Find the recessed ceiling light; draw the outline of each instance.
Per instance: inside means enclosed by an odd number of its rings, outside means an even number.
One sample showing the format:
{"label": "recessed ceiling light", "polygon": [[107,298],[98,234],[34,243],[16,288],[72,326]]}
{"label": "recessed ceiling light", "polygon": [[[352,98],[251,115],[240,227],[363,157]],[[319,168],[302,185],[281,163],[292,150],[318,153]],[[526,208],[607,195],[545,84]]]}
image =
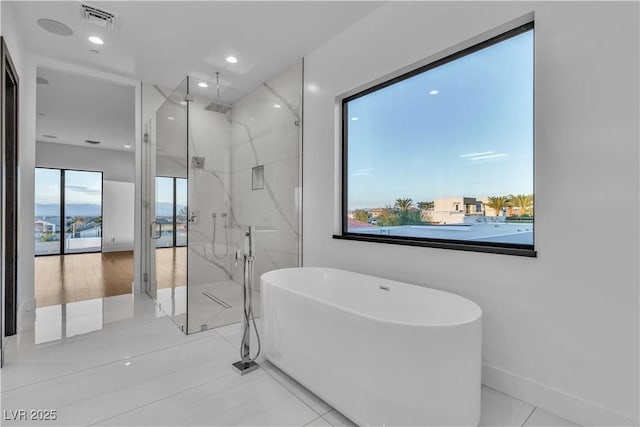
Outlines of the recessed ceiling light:
{"label": "recessed ceiling light", "polygon": [[89,41],[95,44],[99,45],[103,45],[104,43],[104,42],[100,37],[94,36],[92,36],[88,38]]}
{"label": "recessed ceiling light", "polygon": [[280,109],[281,107],[281,105],[279,104],[274,104],[273,107],[277,109]]}
{"label": "recessed ceiling light", "polygon": [[70,36],[73,34],[73,30],[69,27],[61,22],[54,20],[50,19],[46,19],[38,19],[37,23],[40,27],[49,32],[57,35],[64,36]]}
{"label": "recessed ceiling light", "polygon": [[198,86],[202,88],[207,88],[208,86],[209,85],[205,82],[200,82],[199,81]]}
{"label": "recessed ceiling light", "polygon": [[41,84],[45,85],[50,83],[49,82],[47,79],[38,76],[37,79],[37,84]]}
{"label": "recessed ceiling light", "polygon": [[436,95],[440,92],[437,90],[432,90],[428,93],[431,95]]}
{"label": "recessed ceiling light", "polygon": [[180,105],[187,105],[187,101],[180,101]]}
{"label": "recessed ceiling light", "polygon": [[238,59],[236,57],[232,56],[228,56],[226,59],[227,62],[234,64],[238,62]]}
{"label": "recessed ceiling light", "polygon": [[352,119],[350,120],[354,121],[358,121],[359,119],[359,117],[355,116],[350,118]]}
{"label": "recessed ceiling light", "polygon": [[131,148],[131,145],[124,145],[124,148]]}
{"label": "recessed ceiling light", "polygon": [[174,116],[168,116],[167,119],[172,121],[176,119],[175,118]]}
{"label": "recessed ceiling light", "polygon": [[42,136],[46,138],[55,139],[57,138],[57,136],[48,134],[43,134]]}

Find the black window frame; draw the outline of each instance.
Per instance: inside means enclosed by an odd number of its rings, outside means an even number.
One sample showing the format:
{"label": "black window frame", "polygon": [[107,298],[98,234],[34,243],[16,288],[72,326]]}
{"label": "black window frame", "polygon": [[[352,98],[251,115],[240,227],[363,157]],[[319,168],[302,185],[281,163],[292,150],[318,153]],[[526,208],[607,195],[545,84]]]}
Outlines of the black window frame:
{"label": "black window frame", "polygon": [[67,171],[78,172],[83,172],[100,173],[101,177],[101,209],[100,216],[104,222],[104,171],[53,167],[45,166],[35,166],[34,171],[37,169],[43,169],[56,170],[60,172],[60,235],[60,244],[59,253],[52,253],[34,254],[35,257],[58,256],[63,256],[80,254],[99,253],[103,253],[104,244],[102,232],[105,231],[101,227],[100,245],[100,249],[96,250],[76,252],[65,252],[65,246],[66,225],[65,218],[66,211],[65,204],[65,195],[66,191],[65,184],[65,175]]}
{"label": "black window frame", "polygon": [[[534,29],[534,22],[533,20],[495,36],[407,72],[346,97],[341,100],[342,113],[341,144],[342,156],[341,163],[341,199],[342,203],[341,212],[341,233],[333,235],[333,238],[338,239],[436,248],[533,257],[538,256],[535,247],[535,226],[532,244],[501,243],[495,242],[476,242],[465,240],[443,239],[355,233],[348,231],[348,133],[349,119],[348,106],[349,102],[445,64],[453,61]],[[534,188],[533,192],[535,197],[535,107],[533,118],[534,126],[534,135],[532,148],[534,161],[533,176]],[[534,37],[534,53],[535,51],[535,35]],[[535,71],[534,73],[534,88],[535,86]]]}
{"label": "black window frame", "polygon": [[[189,242],[185,242],[185,244],[177,244],[177,203],[177,179],[181,179],[188,180],[184,177],[169,176],[161,175],[157,175],[156,178],[156,187],[157,185],[157,178],[168,178],[172,179],[172,200],[173,222],[172,220],[173,231],[172,246],[156,246],[155,249],[187,247]],[[160,225],[160,230],[162,230],[162,224],[158,224]],[[187,218],[188,216],[188,210],[187,212]]]}

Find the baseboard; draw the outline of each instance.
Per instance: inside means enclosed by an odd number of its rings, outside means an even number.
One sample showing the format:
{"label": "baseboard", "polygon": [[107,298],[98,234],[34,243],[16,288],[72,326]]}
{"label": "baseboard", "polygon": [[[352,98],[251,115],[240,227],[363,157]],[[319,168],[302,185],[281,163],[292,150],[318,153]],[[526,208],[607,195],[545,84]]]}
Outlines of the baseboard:
{"label": "baseboard", "polygon": [[482,376],[482,383],[489,387],[536,406],[584,426],[638,426],[640,423],[595,403],[550,387],[535,381],[483,363]]}
{"label": "baseboard", "polygon": [[102,252],[113,252],[130,251],[134,251],[134,246],[132,242],[131,244],[127,244],[117,245],[118,244],[110,245],[103,245]]}

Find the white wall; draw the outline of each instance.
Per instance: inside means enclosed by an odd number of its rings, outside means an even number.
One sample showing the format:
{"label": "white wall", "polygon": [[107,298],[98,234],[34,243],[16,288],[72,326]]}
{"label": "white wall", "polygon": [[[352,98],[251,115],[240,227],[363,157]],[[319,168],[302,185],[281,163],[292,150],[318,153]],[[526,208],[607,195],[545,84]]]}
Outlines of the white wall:
{"label": "white wall", "polygon": [[[271,232],[258,232],[255,237],[256,260],[255,265],[255,277],[259,278],[262,273],[275,269],[299,266],[300,243],[299,210],[300,129],[294,122],[300,121],[302,81],[302,61],[299,61],[233,104],[233,117],[231,158],[232,210],[237,221],[245,229],[249,225],[271,229]],[[252,167],[264,165],[264,189],[252,190]],[[238,232],[234,237],[234,244],[241,248],[243,237]],[[255,287],[259,288],[259,280],[255,280]],[[281,108],[274,108],[277,103]]]}
{"label": "white wall", "polygon": [[103,247],[103,252],[126,251],[131,251],[134,247],[134,198],[135,186],[134,182],[124,182],[114,181],[103,179],[103,228],[102,233],[103,239],[102,243]]}
{"label": "white wall", "polygon": [[127,151],[109,150],[90,147],[85,147],[37,141],[36,146],[36,166],[97,171],[103,171],[103,180],[109,180],[127,182],[135,182],[135,174],[134,151]]}
{"label": "white wall", "polygon": [[[638,162],[638,3],[582,2],[389,2],[305,57],[304,196],[304,265],[337,267],[451,291],[475,300],[484,309],[483,381],[493,387],[584,424],[622,424],[638,422],[639,383],[638,203],[639,185]],[[536,188],[536,258],[335,240],[338,211],[339,143],[336,137],[336,100],[337,96],[533,11],[535,12]],[[616,202],[615,222],[604,213],[593,215],[584,212],[585,203],[597,205],[603,199]],[[628,220],[618,220],[621,211]]]}

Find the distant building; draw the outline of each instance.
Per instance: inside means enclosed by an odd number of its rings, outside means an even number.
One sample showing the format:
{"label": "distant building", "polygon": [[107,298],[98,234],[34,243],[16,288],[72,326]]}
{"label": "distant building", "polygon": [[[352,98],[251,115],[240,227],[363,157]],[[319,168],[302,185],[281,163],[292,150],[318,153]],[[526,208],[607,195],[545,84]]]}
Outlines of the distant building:
{"label": "distant building", "polygon": [[55,234],[57,231],[57,225],[47,221],[43,220],[35,220],[35,239],[39,239],[45,234]]}
{"label": "distant building", "polygon": [[434,201],[434,209],[428,213],[433,222],[444,224],[461,224],[465,222],[465,216],[485,216],[485,200],[468,197],[454,197],[452,198],[436,198]]}
{"label": "distant building", "polygon": [[378,217],[382,214],[388,209],[385,208],[373,208],[375,209],[370,209],[369,212],[370,214],[372,219],[374,219]]}
{"label": "distant building", "polygon": [[73,230],[71,234],[72,238],[96,238],[102,236],[102,229],[101,224],[97,224],[92,222],[91,223],[80,225],[74,225]]}

